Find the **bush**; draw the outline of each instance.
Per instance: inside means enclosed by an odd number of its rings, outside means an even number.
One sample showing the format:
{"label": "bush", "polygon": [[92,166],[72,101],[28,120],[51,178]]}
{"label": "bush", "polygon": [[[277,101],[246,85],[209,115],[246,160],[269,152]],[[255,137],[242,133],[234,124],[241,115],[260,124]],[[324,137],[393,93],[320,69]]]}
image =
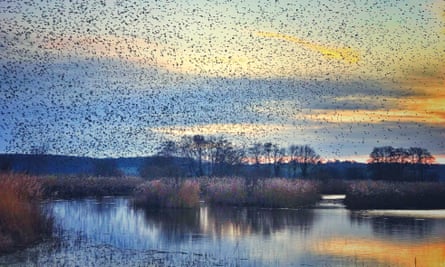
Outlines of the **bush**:
{"label": "bush", "polygon": [[135,193],[133,202],[136,207],[153,208],[192,208],[199,207],[199,197],[200,187],[198,182],[194,180],[186,180],[180,183],[177,183],[169,179],[160,179],[146,182],[138,186]]}
{"label": "bush", "polygon": [[99,196],[122,195],[130,195],[134,192],[135,188],[143,182],[143,179],[132,177],[58,177],[60,178],[52,177],[42,178],[44,189],[44,193],[46,197],[67,198],[74,198],[92,196],[101,197]]}
{"label": "bush", "polygon": [[9,252],[29,245],[51,234],[53,225],[52,218],[40,208],[39,201],[42,195],[42,189],[41,184],[38,178],[24,175],[10,174],[2,174],[0,177],[0,190],[1,194],[0,201],[0,253]]}
{"label": "bush", "polygon": [[345,202],[346,206],[351,209],[438,209],[445,208],[445,184],[441,183],[427,182],[395,182],[373,181],[360,181],[362,182],[351,183],[347,192]]}

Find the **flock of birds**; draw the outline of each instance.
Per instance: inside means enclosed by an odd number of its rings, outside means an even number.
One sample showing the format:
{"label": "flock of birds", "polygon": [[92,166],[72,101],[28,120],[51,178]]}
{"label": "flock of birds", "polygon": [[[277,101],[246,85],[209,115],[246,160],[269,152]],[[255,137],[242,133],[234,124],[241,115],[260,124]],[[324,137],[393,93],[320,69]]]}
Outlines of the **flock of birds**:
{"label": "flock of birds", "polygon": [[[445,150],[445,145],[432,140],[441,134],[443,128],[429,128],[417,123],[370,123],[366,121],[343,123],[317,118],[322,110],[371,110],[392,109],[394,103],[384,102],[410,95],[410,91],[388,89],[370,79],[360,78],[365,67],[379,75],[390,75],[397,70],[392,66],[386,67],[387,61],[371,49],[374,44],[383,43],[396,53],[399,47],[406,47],[411,40],[403,32],[398,40],[383,23],[404,23],[393,19],[399,6],[381,1],[358,4],[341,1],[240,1],[236,3],[229,1],[125,1],[115,0],[87,1],[67,0],[63,1],[1,1],[0,7],[0,152],[28,153],[37,146],[49,147],[47,153],[90,156],[128,156],[152,154],[159,143],[168,139],[179,139],[182,133],[206,134],[207,125],[229,125],[238,129],[219,132],[243,145],[269,141],[285,146],[289,143],[311,144],[323,155],[329,156],[347,153],[366,153],[381,142],[416,142],[403,135],[416,135],[419,143]],[[438,38],[425,27],[421,44],[427,47]],[[402,10],[408,14],[400,20],[423,17],[413,5]],[[346,79],[350,73],[358,78]],[[372,15],[381,15],[372,22]],[[322,41],[337,45],[322,45]],[[364,21],[357,22],[361,15]]]}

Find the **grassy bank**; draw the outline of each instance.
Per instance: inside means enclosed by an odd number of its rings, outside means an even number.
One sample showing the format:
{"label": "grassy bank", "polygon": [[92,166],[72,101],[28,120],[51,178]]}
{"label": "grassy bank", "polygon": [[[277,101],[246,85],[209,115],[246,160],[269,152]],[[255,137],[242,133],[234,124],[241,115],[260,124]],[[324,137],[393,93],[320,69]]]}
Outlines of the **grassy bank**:
{"label": "grassy bank", "polygon": [[45,196],[51,198],[77,198],[91,196],[99,197],[102,196],[131,195],[137,186],[143,183],[142,178],[132,177],[56,177],[46,177],[41,178]]}
{"label": "grassy bank", "polygon": [[30,245],[50,235],[52,231],[53,223],[51,217],[42,210],[39,204],[43,191],[41,182],[38,178],[25,175],[13,174],[0,174],[0,190],[1,194],[0,201],[0,254],[13,251]]}
{"label": "grassy bank", "polygon": [[134,200],[133,202],[136,207],[151,208],[190,208],[199,207],[199,203],[200,187],[198,182],[194,180],[185,180],[178,183],[171,179],[159,179],[145,182],[137,187],[134,196]]}
{"label": "grassy bank", "polygon": [[215,178],[208,181],[205,197],[208,202],[213,204],[226,205],[252,206],[278,208],[295,208],[314,205],[320,198],[318,187],[316,182],[304,180],[294,180],[279,178],[262,179],[254,182],[241,178],[231,177],[225,178]]}
{"label": "grassy bank", "polygon": [[360,182],[355,182],[350,184],[346,193],[345,203],[348,208],[353,209],[441,209],[445,208],[445,183],[415,182],[395,182],[373,181],[362,181]]}

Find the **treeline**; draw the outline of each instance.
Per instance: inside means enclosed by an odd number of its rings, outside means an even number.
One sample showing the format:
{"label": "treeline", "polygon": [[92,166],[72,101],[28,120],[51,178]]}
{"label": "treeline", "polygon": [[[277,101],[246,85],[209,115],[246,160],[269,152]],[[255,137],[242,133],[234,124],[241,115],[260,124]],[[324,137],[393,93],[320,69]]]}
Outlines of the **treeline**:
{"label": "treeline", "polygon": [[270,177],[298,178],[324,180],[335,179],[360,179],[414,181],[428,181],[437,180],[444,172],[439,166],[431,167],[435,159],[427,149],[416,147],[407,148],[377,147],[372,150],[367,164],[348,162],[323,162],[320,156],[311,146],[306,144],[283,147],[272,142],[256,143],[249,146],[240,146],[223,137],[195,135],[184,136],[178,141],[166,141],[160,144],[153,156],[136,158],[109,158],[101,159],[82,157],[69,157],[49,155],[43,150],[35,150],[23,155],[6,154],[0,155],[0,172],[20,172],[34,175],[57,174],[88,175],[108,177],[115,177],[127,175],[138,175],[144,178],[175,177],[226,176],[234,176],[259,178]]}
{"label": "treeline", "polygon": [[427,149],[417,147],[405,148],[395,148],[388,146],[374,148],[370,154],[370,158],[365,168],[358,164],[338,162],[323,164],[320,156],[310,145],[291,145],[287,147],[281,147],[277,144],[269,142],[263,143],[256,143],[248,147],[238,147],[228,140],[222,137],[206,137],[202,135],[183,136],[179,142],[167,141],[161,144],[155,157],[143,164],[140,169],[140,175],[145,178],[191,176],[225,176],[230,175],[250,177],[275,177],[321,179],[365,179],[382,180],[429,181],[438,179],[436,173],[427,171],[435,159]]}
{"label": "treeline", "polygon": [[222,137],[206,137],[202,135],[195,135],[193,136],[183,136],[179,142],[170,141],[166,141],[161,144],[155,157],[148,160],[140,169],[140,176],[150,178],[176,176],[225,176],[229,175],[244,176],[269,177],[301,177],[305,178],[309,177],[314,167],[321,163],[321,157],[308,145],[292,145],[284,149],[277,144],[269,142],[263,143],[256,143],[249,147],[237,147],[230,141]]}
{"label": "treeline", "polygon": [[417,147],[405,148],[395,148],[391,146],[386,146],[382,147],[375,147],[371,153],[368,166],[371,176],[374,180],[386,180],[413,181],[434,180],[436,179],[435,175],[427,172],[429,166],[434,163],[435,159],[427,149]]}

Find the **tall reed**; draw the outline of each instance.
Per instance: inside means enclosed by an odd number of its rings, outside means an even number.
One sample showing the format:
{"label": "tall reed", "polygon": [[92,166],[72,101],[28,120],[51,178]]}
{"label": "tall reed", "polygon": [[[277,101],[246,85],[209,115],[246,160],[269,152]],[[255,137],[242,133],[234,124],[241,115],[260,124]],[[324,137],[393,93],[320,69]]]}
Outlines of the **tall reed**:
{"label": "tall reed", "polygon": [[361,181],[359,182],[351,183],[346,194],[345,204],[351,209],[441,209],[445,208],[445,183],[431,182],[400,182],[378,181]]}
{"label": "tall reed", "polygon": [[0,253],[12,251],[29,245],[51,234],[53,225],[52,219],[41,207],[39,201],[42,195],[42,188],[41,183],[38,178],[20,174],[0,174],[0,190],[1,194],[0,199]]}
{"label": "tall reed", "polygon": [[96,197],[114,195],[131,195],[138,185],[139,185],[144,181],[140,178],[136,177],[92,177],[48,177],[42,178],[45,197],[60,198],[74,198],[94,196]]}
{"label": "tall reed", "polygon": [[316,182],[304,180],[293,180],[281,178],[274,178],[257,180],[253,183],[243,178],[235,177],[226,177],[222,178],[209,179],[207,186],[206,197],[207,201],[213,204],[247,206],[271,207],[278,208],[296,208],[315,204],[320,197],[318,191],[318,185]]}
{"label": "tall reed", "polygon": [[200,187],[198,182],[194,180],[187,180],[180,182],[176,182],[173,180],[165,178],[167,179],[161,179],[148,181],[138,186],[135,191],[133,204],[138,207],[151,208],[193,208],[199,206],[199,199]]}

